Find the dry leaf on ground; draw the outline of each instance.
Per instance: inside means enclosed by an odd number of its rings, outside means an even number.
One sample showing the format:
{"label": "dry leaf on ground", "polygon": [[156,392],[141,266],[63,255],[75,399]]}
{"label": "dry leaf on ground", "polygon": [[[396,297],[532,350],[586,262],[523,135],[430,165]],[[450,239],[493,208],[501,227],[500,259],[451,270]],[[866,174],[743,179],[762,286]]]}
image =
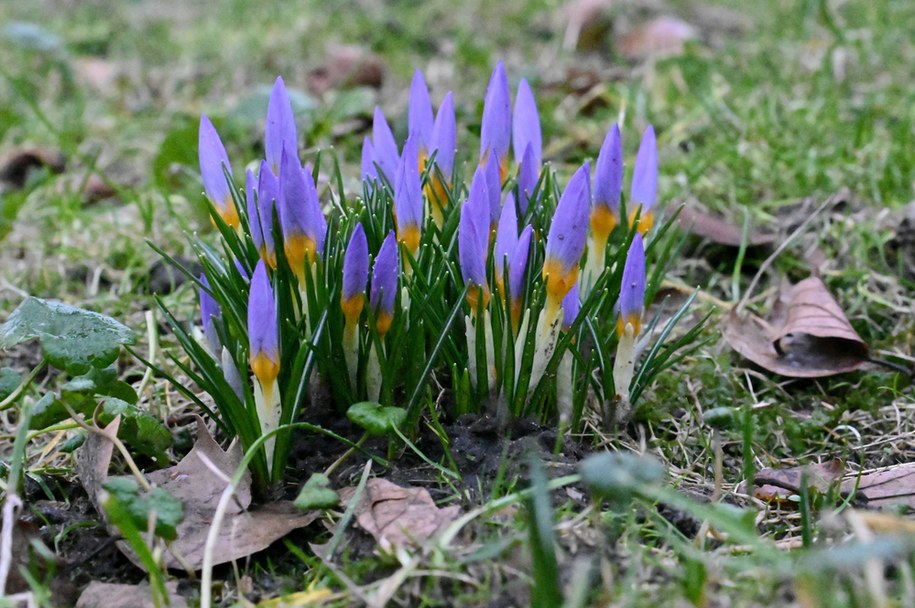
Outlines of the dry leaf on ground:
{"label": "dry leaf on ground", "polygon": [[332,89],[365,86],[375,88],[380,88],[383,82],[384,74],[384,66],[380,57],[362,47],[349,45],[330,48],[327,57],[323,63],[309,72],[307,79],[308,88],[315,94],[322,94]]}
{"label": "dry leaf on ground", "polygon": [[[227,451],[223,450],[211,436],[203,420],[197,417],[198,437],[193,449],[176,465],[146,475],[149,481],[181,500],[184,506],[184,519],[177,527],[177,538],[171,545],[193,569],[201,569],[205,543],[221,493],[226,486],[225,478],[231,477],[241,462],[241,450],[234,445]],[[264,549],[293,530],[308,525],[320,516],[320,512],[303,512],[296,510],[291,501],[281,501],[247,510],[251,502],[250,476],[247,472],[238,487],[222,524],[214,553],[214,566],[241,558]],[[80,451],[78,461],[78,470],[88,473],[87,478],[80,472],[80,479],[93,501],[102,484],[107,478],[107,471],[111,456],[111,442],[93,434]],[[139,566],[138,560],[125,542],[118,542],[119,549]],[[166,557],[166,566],[177,569],[184,567],[170,552]],[[206,464],[204,458],[224,475],[219,475]]]}
{"label": "dry leaf on ground", "polygon": [[851,326],[842,310],[819,278],[811,277],[781,291],[768,322],[748,312],[740,315],[735,308],[725,317],[723,331],[725,338],[734,350],[751,361],[768,370],[789,377],[816,378],[857,370],[869,361],[868,348]]}
{"label": "dry leaf on ground", "polygon": [[[154,604],[148,583],[137,585],[107,583],[93,580],[80,595],[75,608],[153,608]],[[188,604],[185,598],[177,594],[177,582],[171,581],[166,583],[166,590],[169,596],[169,604],[171,608],[185,608]]]}
{"label": "dry leaf on ground", "polygon": [[[736,247],[741,246],[743,229],[728,222],[723,218],[701,208],[696,204],[688,203],[682,207],[677,218],[678,223],[682,229],[688,233],[721,245]],[[772,244],[775,239],[775,235],[755,233],[751,228],[748,234],[748,246],[760,246]]]}
{"label": "dry leaf on ground", "polygon": [[621,54],[630,59],[662,58],[682,54],[687,42],[698,39],[698,30],[692,25],[678,18],[669,15],[658,17],[637,26],[631,30],[619,36],[617,46]]}
{"label": "dry leaf on ground", "polygon": [[859,476],[848,477],[842,483],[840,488],[843,494],[850,494],[854,492],[855,503],[865,507],[878,509],[904,507],[915,509],[915,463],[905,463],[885,468],[865,472]]}
{"label": "dry leaf on ground", "polygon": [[[395,546],[418,545],[435,534],[443,527],[455,519],[460,511],[458,506],[438,508],[425,488],[404,488],[384,479],[374,478],[368,481],[356,510],[357,523],[367,532],[375,538],[382,550],[388,551]],[[345,503],[352,499],[356,489],[351,487],[340,490],[341,501]]]}
{"label": "dry leaf on ground", "polygon": [[[787,501],[791,495],[799,494],[801,487],[802,479],[806,474],[806,484],[808,489],[822,494],[828,491],[829,487],[836,483],[842,478],[844,471],[844,463],[839,459],[834,459],[826,462],[781,469],[765,468],[756,473],[753,494],[756,498],[768,502],[780,502]],[[746,493],[746,482],[741,482],[737,489],[738,493]]]}
{"label": "dry leaf on ground", "polygon": [[60,173],[64,171],[66,164],[65,158],[61,152],[47,148],[33,147],[13,150],[0,160],[0,182],[5,182],[11,187],[17,189],[24,187],[30,171],[44,166],[54,173]]}

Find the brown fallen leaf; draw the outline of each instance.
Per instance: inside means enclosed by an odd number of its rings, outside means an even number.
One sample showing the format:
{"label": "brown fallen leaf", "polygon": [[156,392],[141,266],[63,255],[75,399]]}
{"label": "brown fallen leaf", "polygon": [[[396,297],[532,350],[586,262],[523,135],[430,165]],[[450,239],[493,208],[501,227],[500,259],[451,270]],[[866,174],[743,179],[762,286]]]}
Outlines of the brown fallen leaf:
{"label": "brown fallen leaf", "polygon": [[308,88],[314,93],[319,95],[336,88],[350,88],[358,86],[365,86],[375,88],[380,88],[384,78],[384,67],[380,57],[362,47],[352,45],[336,46],[330,49],[327,57],[322,64],[310,71],[307,77]]}
{"label": "brown fallen leaf", "polygon": [[734,350],[751,361],[769,371],[790,377],[809,378],[822,377],[857,370],[869,362],[868,348],[851,326],[842,310],[819,278],[811,277],[782,290],[768,322],[749,312],[738,314],[736,307],[725,317],[723,331],[725,338]]}
{"label": "brown fallen leaf", "polygon": [[[368,481],[356,510],[357,522],[363,529],[374,537],[383,551],[389,551],[396,546],[418,546],[456,518],[461,508],[457,506],[441,508],[436,506],[428,491],[423,488],[404,488],[382,478],[373,478]],[[347,503],[353,498],[355,487],[340,489],[341,502]]]}
{"label": "brown fallen leaf", "polygon": [[[682,229],[688,233],[721,245],[736,247],[741,246],[743,229],[728,222],[724,218],[706,211],[693,203],[688,203],[681,208],[677,221]],[[769,234],[759,234],[750,229],[748,236],[748,246],[759,246],[768,245],[774,242],[776,236]]]}
{"label": "brown fallen leaf", "polygon": [[[754,497],[767,502],[784,502],[789,500],[790,496],[798,494],[801,489],[802,478],[806,475],[806,482],[808,490],[822,494],[827,492],[832,485],[837,483],[842,477],[844,472],[844,463],[839,459],[835,459],[822,463],[817,463],[801,466],[781,469],[765,468],[757,472],[753,491]],[[740,483],[737,489],[738,493],[746,493],[746,481]]]}
{"label": "brown fallen leaf", "polygon": [[668,57],[682,54],[686,43],[698,39],[698,32],[695,27],[678,18],[669,15],[657,17],[638,26],[618,37],[617,47],[622,55],[633,60]]}
{"label": "brown fallen leaf", "polygon": [[877,509],[904,507],[915,510],[915,462],[901,464],[865,472],[860,475],[847,477],[840,486],[842,493],[846,495],[854,493],[855,502],[861,506]]}
{"label": "brown fallen leaf", "polygon": [[55,173],[60,173],[64,171],[66,164],[66,160],[62,153],[56,150],[39,147],[30,147],[13,150],[0,161],[0,182],[4,182],[14,189],[20,189],[24,187],[31,170],[44,167]]}
{"label": "brown fallen leaf", "polygon": [[610,36],[613,24],[610,12],[612,0],[574,0],[564,7],[565,17],[567,24],[563,39],[564,50],[593,51],[599,50],[605,44],[605,40]]}
{"label": "brown fallen leaf", "polygon": [[[76,461],[75,468],[77,476],[97,512],[102,513],[97,496],[103,484],[108,478],[108,471],[114,447],[113,443],[100,434],[90,432],[84,444],[76,453]],[[120,416],[116,416],[103,430],[108,436],[116,437],[119,429]]]}
{"label": "brown fallen leaf", "polygon": [[[97,581],[92,581],[81,594],[76,604],[76,608],[153,608],[154,604],[148,584],[135,585],[108,583]],[[177,582],[170,581],[165,584],[169,597],[169,607],[174,608],[185,608],[188,604],[184,597],[177,594]]]}
{"label": "brown fallen leaf", "polygon": [[[224,451],[213,438],[202,419],[197,417],[198,437],[192,449],[177,465],[147,474],[148,481],[166,490],[184,504],[184,519],[177,527],[177,537],[165,559],[166,567],[182,569],[185,564],[198,571],[202,566],[206,539],[221,495],[226,485],[224,479],[232,476],[242,460],[241,450],[235,445]],[[303,512],[296,510],[291,501],[281,501],[249,509],[251,502],[250,474],[246,473],[238,486],[221,527],[214,553],[214,566],[239,559],[264,549],[293,530],[309,525],[320,516],[321,512]],[[77,469],[81,481],[95,504],[97,492],[106,479],[112,453],[111,442],[93,433],[80,450]],[[126,543],[119,541],[116,546],[136,565],[141,566],[137,557]],[[109,433],[113,430],[111,424],[104,430]],[[184,564],[172,553],[182,556]],[[211,466],[219,470],[222,476],[215,472]]]}

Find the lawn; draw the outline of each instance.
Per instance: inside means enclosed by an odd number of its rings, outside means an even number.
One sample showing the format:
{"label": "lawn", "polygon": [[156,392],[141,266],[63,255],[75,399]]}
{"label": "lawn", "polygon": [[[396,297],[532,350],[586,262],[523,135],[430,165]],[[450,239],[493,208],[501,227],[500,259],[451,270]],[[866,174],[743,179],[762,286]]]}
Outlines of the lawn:
{"label": "lawn", "polygon": [[[141,604],[165,586],[172,605],[355,606],[908,606],[915,605],[915,425],[912,389],[915,306],[915,88],[915,4],[904,0],[771,2],[652,0],[502,3],[386,2],[77,2],[0,2],[0,324],[30,296],[96,312],[115,344],[110,375],[74,385],[87,368],[70,364],[97,346],[92,329],[64,328],[65,355],[48,356],[48,336],[0,349],[0,453],[5,505],[0,543],[0,589],[43,606]],[[327,272],[344,269],[343,248],[359,219],[374,257],[391,222],[380,194],[360,182],[363,139],[372,136],[375,107],[383,109],[399,146],[408,136],[408,96],[415,70],[422,69],[435,107],[453,90],[457,138],[455,207],[469,196],[482,134],[487,81],[502,60],[513,99],[522,78],[531,84],[543,133],[545,207],[531,212],[533,259],[542,265],[550,214],[581,163],[594,162],[612,124],[621,126],[627,198],[641,135],[650,124],[657,135],[658,193],[648,248],[649,280],[640,364],[650,369],[652,346],[676,309],[690,301],[669,337],[684,355],[640,388],[630,413],[618,420],[591,380],[576,389],[574,425],[562,414],[562,373],[550,367],[544,391],[504,403],[479,386],[487,373],[483,343],[490,338],[463,297],[457,246],[460,211],[422,243],[441,258],[416,260],[415,277],[449,276],[457,292],[430,279],[427,289],[449,305],[425,301],[390,329],[378,397],[367,380],[348,388],[341,345],[319,336],[283,364],[282,390],[297,397],[296,431],[275,441],[289,459],[277,469],[251,450],[250,477],[235,476],[236,497],[222,492],[241,459],[223,450],[245,420],[225,418],[235,385],[206,375],[196,276],[203,270],[247,290],[239,274],[212,263],[231,253],[256,263],[259,251],[210,212],[197,156],[201,114],[213,120],[244,196],[244,171],[265,155],[265,115],[276,77],[283,77],[297,127],[298,156],[314,169],[329,232]],[[106,476],[131,476],[130,467],[186,502],[210,491],[191,568],[164,549],[173,499],[122,484],[95,494]],[[596,301],[593,336],[613,346],[603,374],[603,355],[568,362],[578,378],[609,378],[617,346],[615,294]],[[343,314],[301,309],[310,288],[324,304],[319,275],[305,274],[291,299],[278,296],[278,310],[310,330],[343,331]],[[227,524],[259,530],[247,546],[236,538],[225,561],[203,546],[220,497]],[[767,320],[778,350],[761,361],[748,312]],[[610,260],[617,287],[635,231],[622,224]],[[174,491],[179,460],[212,484]],[[120,412],[121,454],[97,432]],[[788,286],[819,278],[808,301],[792,300]],[[275,286],[294,279],[284,253],[271,276]],[[366,396],[398,411],[364,405],[359,421],[348,407]],[[94,598],[85,590],[92,581],[125,585]],[[408,527],[395,538],[383,538],[385,517]],[[229,294],[219,305],[244,311],[249,300]],[[397,298],[407,311],[422,292],[405,289]],[[247,447],[262,433],[255,428],[237,431]],[[378,328],[378,308],[364,314],[367,331]],[[526,294],[537,307],[545,305],[542,285]],[[305,509],[292,509],[303,487],[310,491]],[[263,389],[259,373],[240,401]],[[363,353],[359,370],[371,376],[372,357]],[[475,355],[466,372],[449,362]]]}

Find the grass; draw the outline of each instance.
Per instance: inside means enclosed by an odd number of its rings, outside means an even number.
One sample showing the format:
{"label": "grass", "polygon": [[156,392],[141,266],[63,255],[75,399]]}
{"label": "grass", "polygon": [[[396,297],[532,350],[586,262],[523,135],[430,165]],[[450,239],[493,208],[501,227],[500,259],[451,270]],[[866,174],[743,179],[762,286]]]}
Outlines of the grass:
{"label": "grass", "polygon": [[[404,92],[415,67],[425,69],[436,101],[453,88],[464,141],[475,142],[480,109],[468,100],[481,98],[493,62],[503,57],[511,74],[532,79],[543,119],[548,158],[566,170],[596,149],[609,125],[624,112],[630,134],[653,122],[661,151],[661,200],[673,205],[692,197],[740,224],[746,211],[754,225],[785,235],[802,220],[792,205],[808,197],[818,201],[847,188],[846,204],[826,210],[763,278],[752,303],[763,308],[782,275],[797,280],[810,274],[814,248],[822,252],[815,266],[875,355],[913,364],[912,280],[904,261],[884,253],[915,184],[915,44],[904,25],[915,19],[915,6],[905,0],[704,5],[740,11],[744,30],[732,36],[696,11],[697,3],[671,3],[700,29],[704,41],[653,64],[630,64],[608,52],[587,58],[559,51],[561,6],[537,0],[515,8],[477,1],[457,10],[446,4],[348,2],[329,12],[323,3],[260,5],[226,0],[223,10],[111,2],[60,4],[46,0],[26,4],[0,0],[4,41],[0,48],[0,151],[33,144],[64,152],[69,164],[64,176],[36,175],[22,192],[3,191],[3,217],[14,216],[0,254],[0,321],[28,294],[59,299],[111,315],[145,335],[144,313],[154,305],[140,289],[157,257],[143,242],[146,237],[172,254],[191,255],[184,231],[209,231],[196,174],[196,118],[203,111],[216,118],[233,160],[259,155],[263,87],[280,73],[301,92],[299,121],[309,147],[334,148],[350,169],[356,165],[367,116],[376,102],[384,107],[401,141],[406,131]],[[911,604],[913,540],[902,532],[870,542],[857,526],[855,511],[812,500],[811,518],[792,505],[764,505],[732,493],[747,469],[841,458],[863,469],[910,461],[914,402],[906,375],[879,369],[816,381],[789,380],[758,371],[727,349],[712,322],[708,344],[667,373],[647,392],[636,425],[610,433],[594,417],[582,448],[645,449],[667,466],[671,490],[628,488],[622,500],[594,503],[574,483],[531,502],[538,523],[551,507],[559,581],[588,581],[587,605],[717,605],[860,606]],[[407,606],[527,606],[535,585],[527,531],[532,520],[520,499],[471,520],[451,546],[417,553],[418,563],[373,555],[373,544],[358,536],[328,567],[305,544],[330,539],[317,531],[295,533],[287,543],[234,568],[217,570],[225,603],[329,588],[333,607],[352,605],[354,593],[346,579],[368,586],[398,572],[405,575],[394,601]],[[386,69],[383,88],[307,93],[305,78],[333,45],[356,43],[379,55]],[[433,497],[471,509],[493,505],[528,486],[520,467],[503,461],[504,482],[492,489],[477,464],[454,493],[425,463],[406,457],[397,474],[439,490]],[[698,247],[675,261],[671,275],[732,303],[733,254]],[[40,455],[49,442],[65,439],[48,433],[29,444],[25,470],[60,501],[77,501],[66,455]],[[740,411],[739,424],[722,432],[725,502],[708,505],[714,481],[712,439],[702,413],[725,405]],[[179,428],[190,407],[167,383],[156,378],[140,401]],[[80,185],[94,172],[118,187],[119,200],[84,204]],[[186,284],[163,298],[181,321],[193,318],[195,296]],[[572,68],[600,74],[586,101],[574,92],[567,75]],[[88,82],[86,60],[102,60],[117,76],[99,85]],[[25,349],[4,354],[0,362],[27,371],[33,355]],[[763,258],[751,251],[737,285],[745,291]],[[696,538],[703,520],[739,543]],[[136,386],[143,373],[137,361],[121,359],[121,375]],[[451,453],[460,463],[480,462],[486,455],[454,445]],[[7,415],[1,447],[9,455],[16,419]],[[545,467],[553,480],[572,468],[559,462]],[[54,378],[42,373],[33,391],[54,386]],[[162,347],[175,348],[175,339],[162,328]],[[625,138],[626,158],[633,158],[637,141]],[[619,67],[625,76],[604,80],[609,67]],[[40,23],[39,30],[24,30],[17,22]]]}

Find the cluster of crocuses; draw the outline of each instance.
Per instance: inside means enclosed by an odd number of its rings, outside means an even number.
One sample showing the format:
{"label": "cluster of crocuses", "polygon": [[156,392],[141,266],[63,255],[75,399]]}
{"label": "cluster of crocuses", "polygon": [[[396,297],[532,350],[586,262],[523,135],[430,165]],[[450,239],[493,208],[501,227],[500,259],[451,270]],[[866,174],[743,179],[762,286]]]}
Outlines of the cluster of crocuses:
{"label": "cluster of crocuses", "polygon": [[[456,167],[457,133],[453,96],[448,92],[435,113],[422,72],[415,73],[410,92],[407,138],[400,147],[382,111],[376,107],[371,136],[364,139],[362,154],[363,195],[347,202],[342,191],[331,197],[333,211],[325,215],[316,183],[317,171],[301,165],[293,110],[282,80],[276,80],[267,111],[264,161],[246,172],[244,198],[234,185],[231,164],[215,128],[205,115],[200,123],[199,155],[204,187],[223,237],[238,238],[241,259],[213,267],[251,277],[247,297],[247,345],[224,345],[232,333],[220,325],[229,290],[209,287],[218,277],[201,277],[201,311],[206,342],[239,396],[252,393],[262,432],[279,425],[285,391],[278,384],[289,344],[331,359],[317,365],[347,387],[346,398],[379,400],[414,391],[414,387],[398,386],[398,368],[388,364],[399,344],[419,345],[423,357],[448,353],[436,367],[451,375],[455,389],[469,382],[476,397],[509,395],[516,414],[536,388],[560,374],[554,395],[562,402],[572,390],[573,339],[561,339],[586,317],[615,334],[614,397],[627,402],[636,357],[635,340],[641,326],[646,281],[643,236],[652,228],[658,169],[653,128],[644,133],[634,167],[626,221],[620,221],[624,156],[619,128],[613,125],[598,154],[593,181],[589,162],[576,170],[560,193],[553,174],[543,166],[541,125],[534,96],[526,81],[520,80],[513,108],[504,65],[497,64],[483,102],[479,157]],[[386,338],[399,316],[401,333],[419,331],[430,338],[386,344]],[[250,392],[241,389],[238,352],[245,352],[253,378]],[[449,310],[464,309],[464,332],[443,324]],[[469,166],[469,187],[455,177]],[[428,350],[444,336],[450,347]],[[438,302],[430,302],[425,292],[434,286]],[[616,251],[607,246],[616,233]]]}

